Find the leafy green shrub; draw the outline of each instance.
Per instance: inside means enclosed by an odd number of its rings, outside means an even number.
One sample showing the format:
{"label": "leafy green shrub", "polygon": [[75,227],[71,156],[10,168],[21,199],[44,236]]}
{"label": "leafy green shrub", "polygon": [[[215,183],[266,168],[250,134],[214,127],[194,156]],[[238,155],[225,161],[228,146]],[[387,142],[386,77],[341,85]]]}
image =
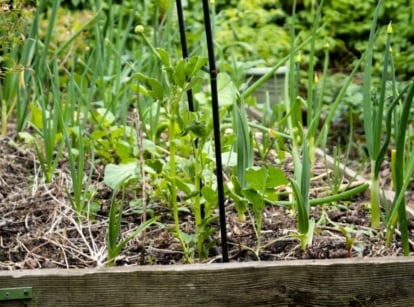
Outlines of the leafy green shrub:
{"label": "leafy green shrub", "polygon": [[[332,54],[336,55],[332,59],[334,68],[348,68],[355,58],[359,58],[367,46],[366,46],[372,19],[377,0],[357,1],[359,0],[326,0],[322,10],[323,15],[324,29],[321,34],[321,37],[328,41],[330,45]],[[378,70],[382,65],[382,52],[385,46],[386,36],[385,34],[387,25],[392,22],[394,30],[392,47],[395,60],[396,69],[400,78],[414,73],[414,65],[413,61],[414,47],[410,42],[414,37],[414,31],[413,27],[407,26],[413,23],[414,9],[414,0],[405,1],[399,0],[396,1],[385,1],[379,16],[379,34],[375,46],[374,52],[375,68]],[[306,32],[312,21],[312,16],[310,13],[316,1],[304,1],[298,9],[299,20],[298,25],[299,29]]]}
{"label": "leafy green shrub", "polygon": [[[233,57],[237,60],[242,60],[251,59],[256,60],[263,59],[269,66],[273,65],[288,53],[290,45],[289,37],[289,33],[285,27],[281,26],[286,18],[286,14],[282,9],[275,7],[270,7],[265,5],[267,1],[254,1],[242,0],[237,3],[237,6],[229,6],[222,10],[218,9],[216,39],[221,47],[225,57]],[[218,4],[218,8],[223,7]]]}
{"label": "leafy green shrub", "polygon": [[[232,1],[216,0],[218,19],[216,37],[219,44],[227,51],[231,50],[230,56],[236,55],[236,59],[253,60],[263,59],[270,66],[289,53],[289,27],[293,4],[293,0],[287,1],[272,1],[268,0],[248,1]],[[324,48],[328,45],[332,54],[330,67],[336,70],[349,70],[355,60],[359,58],[365,49],[373,14],[377,0],[362,1],[356,0],[326,0],[323,5],[322,14],[323,27],[316,42],[316,58],[323,58]],[[391,21],[394,29],[393,42],[392,48],[395,60],[395,66],[400,78],[406,78],[414,73],[414,46],[411,42],[414,38],[414,27],[410,27],[414,20],[414,0],[398,0],[394,1],[386,1],[379,15],[379,35],[375,46],[374,61],[374,66],[378,71],[381,66],[381,53],[384,49],[386,25]],[[297,0],[297,18],[295,22],[299,38],[303,39],[309,36],[317,5],[321,1],[311,0]],[[305,50],[303,57],[305,64],[307,59]],[[224,55],[229,56],[229,51]]]}
{"label": "leafy green shrub", "polygon": [[[27,66],[27,46],[29,41],[30,21],[33,17],[33,11],[26,1],[8,1],[0,0],[0,107],[1,113],[0,117],[1,135],[7,134],[7,121],[14,115],[14,111],[21,115],[22,105],[18,102],[23,97],[22,92],[25,87],[23,75],[29,69]],[[21,128],[22,123],[21,116],[18,116],[17,125]]]}

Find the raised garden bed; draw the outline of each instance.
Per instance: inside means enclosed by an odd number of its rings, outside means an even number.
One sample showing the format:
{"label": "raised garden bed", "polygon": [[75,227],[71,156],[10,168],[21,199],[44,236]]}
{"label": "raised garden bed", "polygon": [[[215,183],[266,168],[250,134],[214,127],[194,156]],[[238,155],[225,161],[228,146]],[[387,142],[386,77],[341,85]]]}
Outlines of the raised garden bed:
{"label": "raised garden bed", "polygon": [[[374,201],[377,194],[367,195],[368,180],[339,163],[340,153],[333,159],[315,149],[315,144],[332,145],[317,139],[326,133],[342,97],[338,93],[322,126],[321,116],[325,111],[319,81],[309,82],[308,97],[301,97],[294,73],[295,55],[313,36],[291,50],[287,59],[291,73],[288,82],[277,82],[290,89],[283,109],[275,111],[273,124],[257,115],[258,122],[248,122],[243,110],[243,99],[251,96],[261,81],[240,93],[229,74],[216,72],[207,1],[203,2],[208,58],[193,56],[185,60],[166,52],[176,48],[157,49],[147,35],[159,33],[138,25],[132,28],[132,17],[126,29],[113,18],[107,19],[104,34],[98,21],[107,11],[95,15],[54,52],[53,30],[60,3],[54,2],[43,44],[36,44],[40,57],[27,72],[36,72],[35,76],[22,74],[17,79],[13,68],[6,72],[10,99],[6,102],[7,110],[0,143],[0,303],[9,306],[94,306],[165,305],[188,306],[303,305],[322,306],[407,305],[414,301],[409,287],[412,276],[413,257],[399,257],[412,254],[414,225],[410,215],[406,226],[386,244],[386,235],[393,233],[398,203],[392,209],[387,201],[381,203],[381,212]],[[414,86],[410,86],[403,103],[393,90],[393,103],[387,110],[387,138],[382,135],[385,94],[380,95],[378,106],[371,103],[371,76],[373,40],[371,35],[364,77],[364,123],[376,122],[375,126],[363,125],[372,169],[376,172],[385,164],[384,180],[377,182],[375,172],[372,180],[386,190],[382,193],[390,202],[392,195],[387,192],[391,177],[390,164],[382,163],[384,155],[376,155],[378,147],[373,141],[384,141],[384,154],[389,147],[391,119],[400,124],[393,127],[399,163],[394,163],[396,190],[408,191],[409,178],[414,171],[414,159],[409,159],[407,175],[402,170],[408,121],[408,116],[414,95]],[[103,48],[109,56],[101,57],[89,49],[62,63],[56,60],[77,37]],[[134,56],[123,58],[132,50],[113,50],[113,44],[123,32],[137,35],[131,43],[140,47],[138,61]],[[48,13],[39,8],[24,49],[27,53],[40,38],[36,24]],[[211,92],[205,86],[203,69],[209,63]],[[264,102],[268,98],[261,96],[256,99],[266,107],[263,112],[273,112]],[[185,29],[180,23],[184,59]],[[405,222],[405,208],[398,215],[400,225]],[[29,101],[29,115],[19,106]],[[380,92],[385,93],[387,82],[383,79]],[[308,70],[309,81],[313,81],[314,71]],[[408,196],[407,213],[412,214]],[[369,133],[376,127],[376,139]],[[192,103],[192,98],[197,98],[197,109]],[[120,63],[115,71],[111,63]],[[227,162],[221,170],[221,158]],[[226,199],[220,199],[225,187]],[[380,2],[374,16],[379,14]],[[376,32],[373,21],[371,32]],[[308,116],[303,117],[303,106]],[[279,96],[268,102],[280,100]]]}
{"label": "raised garden bed", "polygon": [[[31,299],[0,301],[7,306],[18,306],[23,302],[28,306],[86,306],[99,302],[99,306],[145,306],[152,305],[193,306],[197,304],[206,304],[210,306],[240,306],[293,305],[332,306],[339,305],[368,306],[408,305],[414,298],[409,289],[410,280],[414,277],[414,257],[392,257],[402,252],[397,244],[387,249],[380,241],[370,241],[370,236],[363,234],[363,230],[369,230],[369,217],[360,216],[348,204],[349,212],[335,208],[336,216],[327,214],[339,224],[353,219],[354,227],[362,234],[355,235],[356,242],[352,249],[347,249],[345,236],[331,225],[320,227],[320,234],[315,234],[314,243],[306,252],[299,251],[297,241],[288,236],[284,239],[289,230],[286,218],[280,215],[283,211],[270,207],[265,212],[269,217],[275,214],[263,229],[263,244],[269,246],[259,253],[262,260],[280,260],[258,262],[254,252],[254,235],[250,226],[229,215],[230,254],[232,263],[219,264],[220,258],[214,255],[202,263],[191,265],[181,265],[183,255],[176,248],[178,243],[162,231],[147,234],[152,245],[146,250],[145,263],[175,264],[167,266],[151,265],[140,266],[140,255],[139,240],[129,244],[117,260],[119,266],[130,264],[126,267],[104,268],[99,266],[105,259],[105,227],[102,220],[80,225],[84,236],[75,230],[70,221],[73,217],[70,207],[64,204],[66,195],[55,193],[60,190],[58,185],[40,185],[31,197],[27,179],[34,166],[30,151],[18,151],[3,139],[2,168],[9,170],[1,176],[10,185],[2,186],[3,199],[0,203],[2,213],[1,236],[2,240],[1,263],[3,270],[13,270],[0,272],[0,288],[31,287]],[[358,177],[351,169],[345,168],[345,176],[349,178]],[[356,201],[355,209],[362,209],[364,202],[359,195]],[[128,225],[123,228],[133,227],[133,215],[127,216]],[[334,162],[331,157],[325,157],[328,166]],[[365,226],[357,224],[360,219],[365,219]],[[293,218],[290,225],[294,230],[295,222]]]}
{"label": "raised garden bed", "polygon": [[73,306],[244,306],[410,306],[414,300],[414,294],[411,290],[411,283],[414,277],[414,258],[400,258],[366,259],[309,260],[281,262],[261,262],[195,265],[157,266],[135,266],[106,269],[62,270],[51,269],[15,272],[0,272],[0,288],[25,287],[32,287],[32,299],[17,301],[0,302],[1,306]]}

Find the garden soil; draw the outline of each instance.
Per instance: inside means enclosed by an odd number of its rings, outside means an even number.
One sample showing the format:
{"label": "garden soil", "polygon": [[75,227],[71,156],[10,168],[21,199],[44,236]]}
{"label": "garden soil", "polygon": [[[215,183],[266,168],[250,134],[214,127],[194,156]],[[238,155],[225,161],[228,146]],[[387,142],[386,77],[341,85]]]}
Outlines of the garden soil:
{"label": "garden soil", "polygon": [[[13,135],[0,138],[0,270],[7,270],[50,268],[79,268],[104,266],[106,262],[106,250],[108,230],[108,213],[112,192],[103,182],[103,168],[93,169],[92,183],[89,196],[93,196],[96,212],[87,219],[78,217],[72,209],[68,196],[71,181],[67,161],[61,160],[52,183],[45,183],[34,151],[17,140]],[[247,217],[245,221],[240,221],[231,202],[226,201],[227,215],[227,235],[229,246],[229,260],[235,262],[266,260],[288,261],[298,259],[322,259],[364,257],[401,256],[402,252],[398,235],[390,247],[385,244],[385,231],[381,229],[370,229],[370,219],[366,194],[362,194],[348,200],[333,204],[328,204],[310,208],[316,224],[312,245],[304,251],[300,250],[299,242],[296,237],[296,218],[291,208],[269,204],[263,212],[263,223],[261,247],[257,253],[255,232]],[[116,260],[116,265],[145,265],[158,264],[171,265],[185,262],[178,240],[168,230],[173,224],[170,210],[154,199],[148,207],[162,218],[158,221],[164,226],[155,225],[150,227],[145,234],[137,237],[128,244]],[[330,187],[327,179],[329,172],[321,159],[315,163],[311,190],[312,198],[328,194]],[[128,236],[141,222],[141,217],[131,208],[125,208],[122,226],[122,237]],[[194,262],[210,263],[220,261],[220,240],[218,227],[216,223],[217,230],[210,240],[217,241],[217,248],[212,248],[208,257],[204,259],[195,258]],[[192,218],[184,210],[181,214],[181,229],[190,233],[194,227]],[[289,174],[292,169],[292,162],[288,158],[277,164]],[[277,159],[271,155],[266,163],[276,164]],[[411,218],[409,224],[411,235],[414,230],[414,224]]]}

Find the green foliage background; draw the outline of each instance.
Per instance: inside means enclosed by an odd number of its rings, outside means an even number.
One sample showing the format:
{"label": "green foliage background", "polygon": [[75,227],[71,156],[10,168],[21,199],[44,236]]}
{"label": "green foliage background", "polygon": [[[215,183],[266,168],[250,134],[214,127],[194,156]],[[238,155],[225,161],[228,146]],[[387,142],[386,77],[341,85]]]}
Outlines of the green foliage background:
{"label": "green foliage background", "polygon": [[[225,60],[250,61],[262,60],[268,65],[272,65],[288,54],[290,46],[289,34],[293,0],[284,1],[280,0],[215,0],[215,35],[217,42],[218,56]],[[324,26],[320,32],[316,47],[317,57],[322,58],[324,48],[329,46],[331,53],[330,68],[336,71],[348,71],[354,62],[366,48],[372,16],[378,0],[324,0],[322,22]],[[379,38],[376,44],[377,53],[374,57],[377,66],[380,67],[385,41],[385,28],[391,21],[394,30],[392,46],[398,78],[407,79],[414,74],[414,0],[391,0],[385,1],[379,20]],[[134,14],[135,24],[142,24],[150,31],[161,31],[167,12],[175,10],[175,0],[130,0],[120,1],[112,0],[100,1],[73,0],[61,2],[71,12],[87,9],[95,9],[100,6],[107,8],[117,6],[119,17]],[[201,48],[203,29],[202,3],[198,0],[182,0],[185,11],[188,37],[191,49],[195,52]],[[299,41],[309,36],[311,26],[318,1],[314,0],[297,0],[297,10],[296,30]],[[2,33],[3,49],[16,37],[7,37],[9,21],[3,18],[1,22],[3,31]],[[168,37],[168,43],[175,42],[179,49],[179,36],[177,32],[172,37]],[[306,64],[306,50],[303,51],[303,57]],[[175,14],[171,14],[169,22],[173,21]],[[19,4],[25,1],[14,1]],[[13,14],[7,14],[9,19]],[[317,60],[316,65],[322,65]],[[160,46],[164,42],[158,42]]]}
{"label": "green foliage background", "polygon": [[[247,50],[239,51],[238,56],[251,58],[257,55],[271,65],[278,61],[281,57],[287,55],[289,50],[289,28],[293,1],[263,0],[252,1],[246,0],[235,1],[217,0],[216,6],[219,17],[223,21],[216,33],[218,41],[222,44],[234,40],[246,43],[252,47],[252,51]],[[331,53],[331,68],[338,70],[347,70],[366,48],[372,17],[377,1],[373,0],[362,1],[356,0],[326,0],[323,6],[323,13],[322,22],[324,26],[317,41],[317,54],[321,56],[325,46],[329,46]],[[376,48],[379,52],[375,58],[379,63],[385,44],[385,32],[387,24],[392,21],[394,31],[392,47],[395,59],[397,72],[400,77],[406,78],[414,74],[414,0],[394,0],[385,2],[379,18],[380,30],[380,37],[376,44]],[[313,0],[297,0],[297,13],[296,28],[299,38],[303,39],[310,35],[310,31],[316,9],[317,1]]]}

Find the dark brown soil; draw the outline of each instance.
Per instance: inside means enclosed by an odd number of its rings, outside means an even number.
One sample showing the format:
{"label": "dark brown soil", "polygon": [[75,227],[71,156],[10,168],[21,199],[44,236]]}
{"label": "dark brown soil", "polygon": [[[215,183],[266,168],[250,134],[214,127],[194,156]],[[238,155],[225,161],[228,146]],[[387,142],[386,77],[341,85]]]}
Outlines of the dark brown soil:
{"label": "dark brown soil", "polygon": [[[108,209],[112,192],[103,183],[103,169],[94,169],[93,180],[90,190],[99,207],[96,213],[89,218],[78,218],[70,204],[66,190],[70,188],[70,177],[67,165],[63,159],[56,173],[53,183],[45,183],[34,151],[10,137],[2,137],[0,141],[0,269],[7,270],[45,268],[78,268],[102,266],[106,263],[106,250],[108,227]],[[248,218],[243,222],[238,219],[232,204],[227,202],[227,232],[229,244],[229,256],[231,261],[322,259],[353,257],[372,257],[402,255],[398,237],[390,247],[385,246],[383,229],[376,230],[370,229],[370,218],[365,195],[359,195],[352,199],[339,203],[313,207],[311,213],[315,220],[316,226],[312,246],[303,251],[299,247],[299,241],[295,238],[296,230],[296,219],[293,212],[288,207],[268,205],[263,213],[263,223],[261,247],[257,249],[257,240],[252,226]],[[142,235],[131,241],[116,260],[116,265],[141,264],[172,264],[184,262],[180,244],[168,229],[173,223],[169,209],[161,204],[151,204],[151,209],[162,218],[158,221],[164,226],[154,225],[146,232],[144,246]],[[316,162],[312,187],[312,197],[316,197],[330,191],[326,181],[327,173],[323,162]],[[126,236],[141,223],[141,216],[129,208],[125,208],[122,226],[122,236]],[[208,258],[202,260],[195,258],[194,262],[220,262],[220,242],[218,224],[212,239],[218,241],[218,248],[212,248]],[[183,212],[181,228],[191,231],[193,227],[193,220]],[[279,165],[288,171],[291,167],[288,159]],[[275,163],[273,158],[268,163]]]}

